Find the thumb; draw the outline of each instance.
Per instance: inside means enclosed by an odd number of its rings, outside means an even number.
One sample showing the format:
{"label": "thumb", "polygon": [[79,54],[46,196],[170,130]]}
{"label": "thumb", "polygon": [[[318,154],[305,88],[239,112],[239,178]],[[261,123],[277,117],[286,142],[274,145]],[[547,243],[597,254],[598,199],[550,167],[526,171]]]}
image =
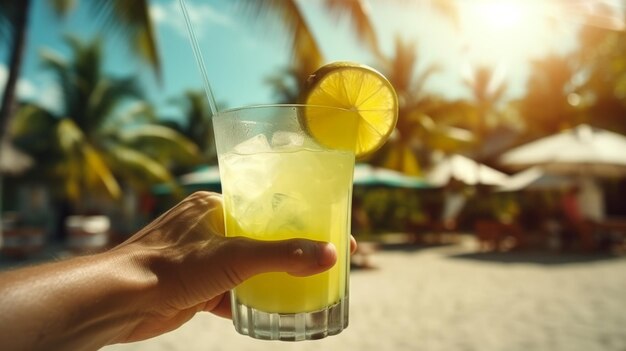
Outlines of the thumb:
{"label": "thumb", "polygon": [[302,239],[293,239],[278,241],[261,241],[240,237],[229,238],[225,246],[228,247],[224,268],[228,272],[224,272],[234,281],[232,282],[236,285],[257,274],[271,272],[286,272],[295,276],[307,276],[322,272],[331,268],[336,263],[337,255],[334,244]]}

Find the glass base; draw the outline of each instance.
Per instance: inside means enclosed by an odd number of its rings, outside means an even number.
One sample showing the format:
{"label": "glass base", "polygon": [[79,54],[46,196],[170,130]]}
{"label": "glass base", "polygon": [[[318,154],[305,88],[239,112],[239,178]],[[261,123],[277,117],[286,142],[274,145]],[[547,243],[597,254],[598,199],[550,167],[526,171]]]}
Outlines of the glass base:
{"label": "glass base", "polygon": [[241,304],[233,297],[232,301],[233,321],[235,328],[239,333],[256,339],[290,341],[315,340],[338,334],[348,326],[348,297],[343,298],[337,303],[318,311],[288,314],[282,313],[267,313]]}

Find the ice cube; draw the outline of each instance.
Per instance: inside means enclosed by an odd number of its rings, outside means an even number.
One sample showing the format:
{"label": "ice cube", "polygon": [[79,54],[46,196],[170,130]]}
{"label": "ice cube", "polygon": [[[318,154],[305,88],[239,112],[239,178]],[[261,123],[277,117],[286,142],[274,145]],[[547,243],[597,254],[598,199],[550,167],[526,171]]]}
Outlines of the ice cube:
{"label": "ice cube", "polygon": [[231,153],[221,156],[220,165],[224,172],[224,177],[223,186],[227,188],[228,192],[232,194],[240,194],[247,198],[254,198],[259,196],[269,188],[272,184],[267,180],[269,179],[270,171],[276,162],[276,157],[270,153],[251,155],[246,155]]}
{"label": "ice cube", "polygon": [[234,152],[240,154],[250,154],[263,152],[267,152],[271,150],[271,147],[268,141],[266,136],[263,134],[259,134],[235,146],[233,149]]}
{"label": "ice cube", "polygon": [[263,230],[267,225],[268,221],[272,215],[272,210],[265,198],[261,197],[254,199],[240,197],[234,201],[240,200],[235,205],[237,213],[237,221],[241,228],[249,235],[257,237],[262,237],[268,234]]}
{"label": "ice cube", "polygon": [[304,141],[304,137],[302,134],[291,132],[282,131],[278,131],[273,134],[271,141],[271,145],[276,148],[293,147],[299,147],[303,145]]}
{"label": "ice cube", "polygon": [[269,180],[272,165],[276,163],[277,155],[270,153],[248,154],[228,153],[220,156],[220,167],[224,174],[222,185],[224,195],[230,199],[231,213],[237,220],[241,228],[250,235],[255,236],[262,235],[268,219],[272,216],[271,199],[272,193],[269,188],[273,185]]}
{"label": "ice cube", "polygon": [[272,202],[272,210],[275,211],[279,209],[283,203],[284,199],[288,201],[289,196],[285,194],[279,193],[275,193],[274,195],[273,193],[271,204]]}
{"label": "ice cube", "polygon": [[303,200],[287,194],[279,193],[275,193],[272,197],[271,204],[272,210],[272,214],[266,228],[266,232],[272,235],[284,235],[302,233],[306,231],[306,227],[304,217],[307,212],[308,204]]}

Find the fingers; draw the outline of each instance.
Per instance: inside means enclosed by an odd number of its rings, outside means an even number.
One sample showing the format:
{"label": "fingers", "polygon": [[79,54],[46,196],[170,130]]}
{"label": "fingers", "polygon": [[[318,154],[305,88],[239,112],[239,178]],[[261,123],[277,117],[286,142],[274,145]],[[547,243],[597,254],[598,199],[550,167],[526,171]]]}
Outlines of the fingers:
{"label": "fingers", "polygon": [[197,306],[196,310],[200,311],[201,310],[212,313],[218,316],[225,318],[232,318],[231,307],[230,293],[226,292],[206,302],[201,303]]}
{"label": "fingers", "polygon": [[[255,275],[270,272],[286,272],[294,276],[307,276],[322,272],[329,269],[337,263],[337,253],[334,244],[301,239],[294,239],[279,241],[261,241],[240,237],[222,239],[224,244],[221,251],[224,258],[221,265],[223,274],[221,279],[216,277],[219,280],[223,280],[221,284],[224,290],[229,290]],[[205,303],[202,309],[227,318],[231,317],[229,294],[225,294]],[[357,245],[355,238],[350,236],[350,250],[351,254],[356,251]]]}
{"label": "fingers", "polygon": [[332,267],[337,262],[337,253],[333,244],[301,239],[294,239],[279,241],[260,241],[238,237],[230,238],[225,246],[226,257],[227,262],[223,265],[225,273],[233,287],[247,279],[257,274],[269,272],[286,272],[295,276],[307,276],[322,272]]}
{"label": "fingers", "polygon": [[[289,250],[294,250],[299,251],[297,243],[291,243],[286,246],[294,245],[283,252],[287,252],[287,258],[283,260],[277,259],[277,263],[270,263],[266,266],[249,269],[247,273],[245,272],[237,274],[242,279],[251,274],[254,275],[256,271],[264,271],[267,269],[274,271],[276,269],[271,267],[287,267],[290,274],[297,276],[312,274],[317,273],[324,270],[324,266],[330,268],[335,264],[337,257],[334,246],[330,244],[312,242],[319,247],[313,250],[314,252],[308,263],[304,262],[304,269],[298,270],[291,266],[290,260],[294,259],[293,255],[289,255]],[[226,293],[202,304],[202,309],[224,318],[232,318],[229,295]],[[356,251],[357,243],[353,236],[350,236],[350,255]],[[302,254],[296,254],[295,261],[304,260],[308,260],[303,251]],[[275,258],[271,249],[263,255],[271,255]],[[246,267],[238,268],[237,269],[245,271]],[[280,252],[284,249],[275,248]],[[243,262],[243,266],[248,265]],[[278,245],[284,245],[283,242]],[[274,245],[276,242],[270,244]]]}
{"label": "fingers", "polygon": [[358,247],[356,239],[351,234],[350,239],[350,253],[351,255],[355,253]]}

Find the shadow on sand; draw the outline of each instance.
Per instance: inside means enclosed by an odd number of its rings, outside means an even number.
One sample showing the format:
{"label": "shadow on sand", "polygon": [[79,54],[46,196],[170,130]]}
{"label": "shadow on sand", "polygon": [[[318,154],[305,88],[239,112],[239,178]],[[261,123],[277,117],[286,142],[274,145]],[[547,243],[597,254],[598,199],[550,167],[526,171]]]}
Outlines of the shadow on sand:
{"label": "shadow on sand", "polygon": [[599,262],[613,260],[626,259],[624,255],[617,255],[609,253],[563,253],[540,251],[524,251],[514,252],[480,252],[457,254],[448,256],[448,258],[457,259],[478,261],[491,263],[512,264],[534,264],[550,266],[554,266],[570,264],[579,264]]}
{"label": "shadow on sand", "polygon": [[421,243],[417,244],[411,243],[385,243],[379,245],[379,249],[383,251],[408,252],[414,252],[432,249],[441,248],[451,246],[454,244],[427,244]]}

